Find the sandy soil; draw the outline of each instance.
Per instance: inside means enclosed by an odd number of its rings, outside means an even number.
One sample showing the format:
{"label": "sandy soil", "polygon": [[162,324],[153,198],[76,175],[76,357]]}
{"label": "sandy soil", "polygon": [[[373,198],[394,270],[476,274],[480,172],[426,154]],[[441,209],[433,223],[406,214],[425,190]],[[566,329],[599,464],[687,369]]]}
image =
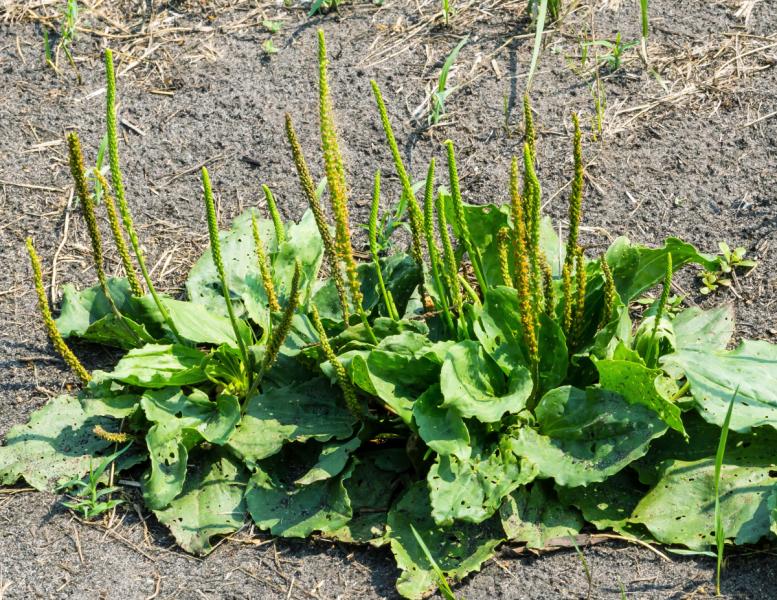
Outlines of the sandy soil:
{"label": "sandy soil", "polygon": [[[53,15],[56,7],[43,2],[0,9],[0,235],[4,267],[0,272],[0,438],[51,396],[77,383],[52,352],[37,318],[22,239],[32,234],[58,297],[63,282],[93,283],[85,224],[74,206],[66,164],[64,132],[77,127],[91,162],[104,131],[101,47],[121,48],[120,84],[124,174],[141,236],[159,286],[176,294],[207,238],[196,170],[207,163],[217,192],[222,226],[249,205],[263,205],[259,187],[264,182],[274,190],[285,218],[296,218],[305,210],[283,135],[283,113],[291,112],[316,175],[322,174],[316,137],[315,28],[324,27],[330,49],[332,86],[354,202],[353,217],[364,222],[374,169],[383,168],[387,204],[399,190],[369,89],[370,77],[379,81],[413,175],[421,177],[431,156],[442,158],[441,142],[449,137],[457,144],[465,200],[506,201],[508,161],[520,149],[520,96],[525,86],[532,41],[522,2],[461,2],[449,29],[434,23],[436,4],[386,0],[381,8],[369,3],[342,6],[340,13],[307,19],[303,9],[223,0],[212,4],[150,3],[150,12],[129,2],[106,19],[85,9],[74,51],[82,83],[61,57],[58,74],[43,63],[42,22],[35,15]],[[713,253],[721,239],[746,248],[761,264],[733,290],[703,298],[695,272],[679,280],[691,303],[735,302],[740,336],[775,341],[777,207],[777,105],[777,18],[764,1],[677,2],[653,0],[649,73],[631,49],[616,74],[600,73],[607,100],[602,136],[585,144],[588,176],[584,219],[586,243],[593,253],[621,233],[645,244],[676,234]],[[245,531],[201,561],[176,551],[171,538],[140,506],[124,508],[111,528],[81,524],[59,506],[57,498],[19,488],[0,490],[0,598],[392,598],[396,569],[387,550],[352,548],[320,541],[283,541]],[[674,556],[667,563],[646,549],[616,542],[583,548],[593,576],[590,588],[577,553],[565,550],[538,558],[506,551],[456,590],[465,598],[620,598],[622,586],[628,598],[700,598],[714,593],[712,560]],[[635,2],[584,2],[548,35],[532,94],[538,120],[540,173],[549,212],[563,225],[566,187],[571,176],[569,113],[578,110],[589,129],[593,117],[592,72],[581,73],[579,40],[589,32],[593,13],[597,39],[637,38],[640,25]],[[730,555],[722,589],[731,598],[776,598],[777,554],[768,548],[747,548]],[[470,35],[450,81],[459,88],[447,99],[444,124],[428,129],[424,104],[446,56],[463,35]],[[99,349],[76,346],[90,368],[110,364],[113,356]],[[279,52],[268,57],[260,47],[270,36],[262,19],[282,20],[283,29],[272,37]],[[750,17],[737,11],[752,4]]]}

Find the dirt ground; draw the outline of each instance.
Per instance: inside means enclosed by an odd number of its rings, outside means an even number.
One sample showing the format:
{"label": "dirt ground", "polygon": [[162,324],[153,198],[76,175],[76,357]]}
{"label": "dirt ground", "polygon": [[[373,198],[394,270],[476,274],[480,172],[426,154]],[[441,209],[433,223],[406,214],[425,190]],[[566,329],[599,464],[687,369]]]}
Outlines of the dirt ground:
{"label": "dirt ground", "polygon": [[[208,165],[218,197],[222,227],[249,205],[262,205],[260,183],[273,188],[285,218],[298,218],[305,209],[283,134],[283,114],[291,112],[316,176],[322,175],[316,135],[316,27],[325,28],[330,52],[332,89],[354,203],[353,218],[364,222],[374,169],[383,169],[386,207],[399,191],[370,91],[369,78],[379,81],[410,169],[420,179],[432,155],[442,159],[441,142],[450,137],[457,144],[465,200],[506,202],[509,160],[520,148],[520,99],[526,84],[533,37],[522,1],[451,0],[457,10],[448,29],[440,25],[437,1],[391,0],[345,4],[338,13],[307,19],[305,8],[257,1],[83,3],[73,53],[82,82],[61,53],[57,72],[43,62],[43,27],[59,28],[60,0],[20,0],[0,9],[0,238],[4,268],[0,270],[0,438],[53,395],[77,383],[53,352],[37,319],[23,239],[33,235],[56,299],[64,282],[86,285],[94,282],[84,221],[75,208],[66,162],[64,132],[77,127],[91,163],[104,131],[104,95],[100,51],[106,44],[117,50],[124,175],[135,217],[156,282],[172,293],[180,293],[189,266],[204,248],[207,235],[196,170]],[[770,0],[652,0],[648,70],[633,47],[616,73],[600,72],[606,99],[602,133],[592,141],[594,70],[581,67],[581,39],[593,39],[638,38],[638,4],[630,0],[580,0],[560,25],[548,29],[532,92],[539,132],[539,159],[547,212],[563,225],[571,163],[569,114],[577,110],[586,129],[587,184],[583,234],[590,252],[600,252],[618,234],[646,244],[675,234],[712,253],[720,240],[745,247],[760,265],[733,288],[704,299],[694,271],[679,280],[689,303],[735,303],[739,336],[776,341],[777,217],[777,17]],[[139,506],[125,506],[110,527],[82,524],[59,506],[57,498],[18,487],[0,490],[0,598],[393,598],[396,570],[388,550],[353,548],[321,541],[286,541],[244,530],[202,561],[178,552],[168,534]],[[699,598],[714,595],[712,559],[668,554],[668,562],[646,548],[614,542],[582,548],[592,576],[590,586],[576,552],[564,550],[536,557],[507,550],[456,589],[462,598]],[[740,549],[728,558],[722,590],[727,598],[777,598],[777,550],[767,547]],[[463,35],[470,36],[454,67],[442,125],[427,128],[428,98],[446,55]],[[89,367],[107,366],[114,357],[103,351],[77,345]],[[270,37],[263,19],[283,22],[272,38],[278,52],[269,56],[261,47]],[[120,269],[117,255],[109,255],[111,271]]]}

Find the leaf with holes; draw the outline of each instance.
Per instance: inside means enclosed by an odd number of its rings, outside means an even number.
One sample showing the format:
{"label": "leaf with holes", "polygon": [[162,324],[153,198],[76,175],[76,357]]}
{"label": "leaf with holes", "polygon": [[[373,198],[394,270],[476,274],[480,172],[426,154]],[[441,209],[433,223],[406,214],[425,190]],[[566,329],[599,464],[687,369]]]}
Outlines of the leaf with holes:
{"label": "leaf with holes", "polygon": [[537,473],[536,467],[527,461],[518,459],[511,451],[509,440],[505,438],[498,444],[484,444],[479,440],[473,440],[472,454],[469,458],[461,459],[453,455],[439,455],[429,470],[427,477],[432,508],[432,516],[438,525],[452,525],[455,520],[479,524],[493,515],[499,507],[504,497],[518,487],[534,479]]}
{"label": "leaf with holes", "polygon": [[583,526],[583,521],[578,511],[567,504],[561,503],[548,480],[536,480],[530,487],[522,486],[506,498],[500,509],[500,516],[507,538],[513,542],[525,542],[529,548],[544,548],[550,539],[577,535]]}
{"label": "leaf with holes", "polygon": [[168,507],[153,511],[160,522],[168,527],[178,543],[185,551],[198,555],[205,555],[212,551],[211,539],[217,535],[225,535],[236,531],[243,525],[246,513],[245,504],[243,499],[248,473],[240,462],[222,451],[215,451],[197,456],[190,468],[181,494],[171,501]]}
{"label": "leaf with holes", "polygon": [[253,468],[259,461],[275,454],[288,442],[314,440],[325,442],[333,439],[345,439],[353,434],[355,419],[346,408],[339,389],[322,378],[316,378],[303,383],[274,388],[253,396],[247,402],[242,420],[228,442],[229,449],[244,461],[249,468]]}
{"label": "leaf with holes", "polygon": [[538,429],[522,427],[513,435],[512,448],[515,453],[537,465],[541,477],[552,477],[560,485],[573,487],[603,481],[646,453],[651,440],[664,434],[667,427],[653,411],[641,405],[628,404],[620,395],[598,388],[581,389],[565,386],[548,392],[540,401],[536,409]]}
{"label": "leaf with holes", "polygon": [[641,486],[633,471],[625,469],[601,482],[592,483],[585,486],[573,487],[556,486],[556,491],[561,502],[566,506],[574,506],[581,511],[586,522],[592,523],[598,530],[612,529],[616,531],[624,531],[628,524],[629,519],[634,509],[645,493],[645,487]]}
{"label": "leaf with holes", "polygon": [[777,346],[764,341],[746,341],[730,352],[704,349],[688,348],[663,357],[664,364],[680,369],[687,377],[697,410],[707,421],[721,427],[731,398],[736,394],[730,425],[731,431],[746,433],[753,428],[767,425],[777,429]]}
{"label": "leaf with holes", "polygon": [[[695,461],[669,460],[664,463],[657,484],[637,505],[631,518],[631,522],[644,524],[655,538],[664,543],[684,545],[694,550],[705,550],[715,543],[714,485],[715,459],[713,456]],[[722,464],[719,493],[724,537],[737,544],[752,544],[767,536],[771,525],[768,501],[777,483],[777,459],[773,446],[755,442],[727,449]]]}
{"label": "leaf with holes", "polygon": [[471,572],[479,570],[482,563],[491,557],[496,546],[503,540],[504,536],[498,517],[494,517],[480,524],[456,523],[449,527],[439,527],[432,518],[427,485],[420,481],[408,489],[391,509],[388,516],[388,538],[398,566],[402,572],[397,582],[397,591],[406,598],[417,599],[424,597],[434,587],[436,581],[432,565],[414,535],[411,526],[416,529],[430,551],[434,560],[446,575],[460,580]]}
{"label": "leaf with holes", "polygon": [[111,446],[110,442],[97,437],[92,431],[97,424],[108,430],[116,430],[111,419],[87,416],[78,400],[72,396],[62,395],[53,399],[32,414],[28,424],[12,426],[5,438],[5,443],[0,449],[0,485],[13,485],[21,476],[30,485],[38,490],[53,492],[62,481],[82,478],[89,470],[93,456],[99,455]]}

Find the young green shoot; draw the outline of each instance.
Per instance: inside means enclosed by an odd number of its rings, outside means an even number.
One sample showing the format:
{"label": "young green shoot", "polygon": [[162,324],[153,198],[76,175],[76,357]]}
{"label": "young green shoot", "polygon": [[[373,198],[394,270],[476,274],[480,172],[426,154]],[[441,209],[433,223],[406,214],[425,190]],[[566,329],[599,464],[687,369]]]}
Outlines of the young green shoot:
{"label": "young green shoot", "polygon": [[549,0],[539,0],[539,5],[536,19],[535,20],[535,34],[533,47],[529,70],[527,79],[526,90],[530,90],[533,79],[536,69],[542,44],[542,38],[544,31],[545,23],[548,11]]}
{"label": "young green shoot", "polygon": [[717,550],[716,557],[716,596],[720,596],[720,584],[725,542],[725,534],[720,507],[720,483],[722,467],[726,446],[729,428],[735,400],[739,390],[738,385],[730,401],[724,421],[722,425],[715,461],[714,476],[713,480],[715,504],[714,510],[715,518],[715,534]]}
{"label": "young green shoot", "polygon": [[428,547],[422,537],[411,522],[410,528],[419,546],[430,565],[440,593],[445,600],[456,600],[456,597],[447,580],[443,571],[433,557]]}
{"label": "young green shoot", "polygon": [[106,487],[100,487],[100,480],[108,467],[131,447],[133,443],[129,443],[122,449],[104,458],[95,470],[90,459],[88,475],[86,479],[74,479],[61,484],[57,489],[64,490],[77,490],[74,494],[70,493],[71,501],[61,503],[66,507],[82,515],[84,519],[91,519],[101,515],[122,503],[123,499],[111,499],[110,495],[122,489],[114,486]]}
{"label": "young green shoot", "polygon": [[457,58],[460,51],[467,42],[469,38],[465,37],[455,46],[444,62],[439,76],[436,90],[433,92],[430,100],[431,104],[430,113],[428,119],[429,125],[435,125],[439,123],[441,119],[445,114],[445,101],[449,95],[455,91],[455,87],[448,87],[448,77],[451,69]]}
{"label": "young green shoot", "polygon": [[588,585],[587,599],[590,600],[593,590],[593,576],[586,558],[577,543],[576,539],[570,533],[567,536],[575,549],[584,571],[584,572]]}
{"label": "young green shoot", "polygon": [[643,59],[646,65],[648,65],[647,43],[649,32],[649,21],[648,8],[649,0],[640,0],[641,35],[641,50]]}

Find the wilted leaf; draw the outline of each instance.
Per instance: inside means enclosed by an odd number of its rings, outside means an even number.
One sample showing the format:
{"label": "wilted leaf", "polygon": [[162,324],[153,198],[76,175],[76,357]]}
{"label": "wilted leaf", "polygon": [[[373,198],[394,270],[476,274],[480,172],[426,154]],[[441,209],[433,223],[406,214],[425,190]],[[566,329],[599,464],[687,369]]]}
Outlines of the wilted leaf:
{"label": "wilted leaf", "polygon": [[504,530],[509,540],[515,542],[525,542],[529,548],[544,548],[550,539],[577,535],[584,524],[578,511],[561,502],[547,480],[536,480],[530,487],[522,486],[506,498],[500,509],[500,516]]}
{"label": "wilted leaf", "polygon": [[495,516],[479,525],[458,523],[450,527],[438,527],[432,518],[427,487],[424,482],[418,482],[408,489],[389,512],[387,533],[393,554],[402,573],[397,582],[397,589],[402,596],[411,599],[420,599],[435,586],[435,579],[431,565],[412,531],[411,525],[416,529],[430,551],[434,560],[446,575],[461,579],[470,573],[479,570],[482,563],[491,557],[495,548],[504,538],[499,519]]}
{"label": "wilted leaf", "polygon": [[0,447],[0,485],[12,485],[22,476],[30,486],[42,491],[54,491],[59,483],[73,479],[80,479],[88,472],[92,458],[108,448],[112,444],[94,435],[93,430],[97,424],[108,430],[115,430],[115,424],[111,419],[88,416],[82,409],[80,402],[74,397],[63,395],[53,399],[32,414],[27,424],[14,426],[7,433],[4,446]]}
{"label": "wilted leaf", "polygon": [[243,497],[248,474],[243,466],[234,458],[222,452],[211,452],[198,455],[193,467],[189,471],[182,493],[172,501],[167,508],[153,511],[160,522],[168,527],[178,543],[185,551],[203,556],[213,550],[210,541],[213,536],[229,534],[239,529],[244,523],[246,511]]}

